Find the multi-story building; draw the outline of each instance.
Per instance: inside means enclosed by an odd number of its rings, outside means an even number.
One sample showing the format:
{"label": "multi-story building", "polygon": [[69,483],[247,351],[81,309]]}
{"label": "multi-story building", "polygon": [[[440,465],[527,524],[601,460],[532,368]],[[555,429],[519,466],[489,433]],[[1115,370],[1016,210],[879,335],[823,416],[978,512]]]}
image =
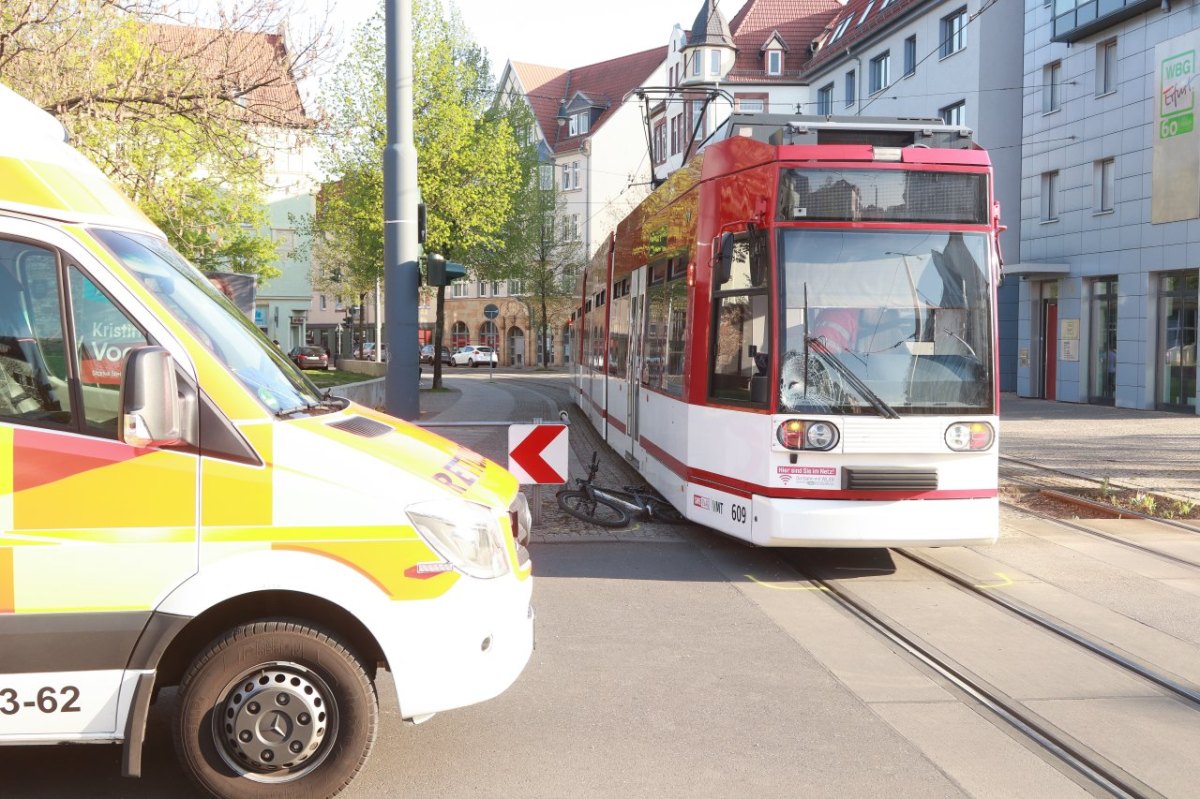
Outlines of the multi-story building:
{"label": "multi-story building", "polygon": [[[630,94],[643,84],[661,82],[666,48],[661,47],[569,70],[510,61],[501,73],[499,97],[526,101],[535,119],[535,131],[543,167],[542,186],[558,196],[554,235],[559,244],[557,256],[571,262],[560,278],[564,295],[574,288],[574,274],[615,226],[649,191],[650,171],[639,104]],[[454,284],[446,290],[444,343],[451,348],[469,343],[497,346],[501,365],[523,366],[542,362],[543,346],[552,364],[560,365],[569,361],[572,299],[563,295],[549,304],[547,340],[541,341],[533,329],[540,317],[540,300],[530,295],[517,281],[469,279]],[[432,329],[432,308],[420,314],[421,328]]]}
{"label": "multi-story building", "polygon": [[1021,259],[1008,272],[1020,278],[1018,393],[1025,396],[1197,413],[1197,307],[1200,296],[1200,132],[1195,125],[1197,55],[1200,50],[1200,11],[1195,3],[1115,2],[1100,4],[1075,0],[1025,0],[1024,81]]}
{"label": "multi-story building", "polygon": [[655,178],[664,179],[688,159],[696,146],[733,112],[801,113],[809,97],[809,87],[801,75],[812,54],[811,43],[820,34],[830,17],[843,6],[836,0],[747,0],[728,24],[716,0],[705,0],[689,32],[676,25],[670,35],[665,69],[667,86],[653,93],[650,121]]}

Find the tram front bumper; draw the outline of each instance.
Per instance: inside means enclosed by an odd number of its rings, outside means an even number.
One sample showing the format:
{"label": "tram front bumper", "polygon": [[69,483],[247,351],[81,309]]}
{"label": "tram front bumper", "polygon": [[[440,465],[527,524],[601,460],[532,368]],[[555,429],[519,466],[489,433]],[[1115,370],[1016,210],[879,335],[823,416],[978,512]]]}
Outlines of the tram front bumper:
{"label": "tram front bumper", "polygon": [[821,547],[842,548],[981,545],[995,543],[999,530],[999,498],[866,500],[784,499],[754,496],[752,538],[755,544],[776,547]]}

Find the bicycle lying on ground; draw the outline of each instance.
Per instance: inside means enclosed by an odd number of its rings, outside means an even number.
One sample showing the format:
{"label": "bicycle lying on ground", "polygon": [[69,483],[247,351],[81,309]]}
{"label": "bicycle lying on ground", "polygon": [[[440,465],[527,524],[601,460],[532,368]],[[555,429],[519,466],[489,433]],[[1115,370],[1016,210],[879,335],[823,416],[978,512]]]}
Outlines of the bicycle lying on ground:
{"label": "bicycle lying on ground", "polygon": [[619,489],[597,485],[594,481],[599,468],[598,453],[594,451],[586,478],[576,478],[574,488],[560,490],[556,496],[559,507],[571,516],[602,526],[616,528],[627,526],[634,514],[648,521],[663,523],[684,523],[687,519],[668,502],[655,495],[652,489],[644,486],[625,486]]}

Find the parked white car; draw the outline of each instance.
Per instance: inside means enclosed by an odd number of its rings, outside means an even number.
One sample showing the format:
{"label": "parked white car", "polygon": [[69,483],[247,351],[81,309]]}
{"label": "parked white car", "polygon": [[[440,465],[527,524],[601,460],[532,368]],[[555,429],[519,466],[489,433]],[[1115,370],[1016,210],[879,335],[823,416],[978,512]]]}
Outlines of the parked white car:
{"label": "parked white car", "polygon": [[455,351],[450,358],[450,366],[469,366],[473,367],[498,365],[498,356],[494,349],[489,346],[467,345]]}

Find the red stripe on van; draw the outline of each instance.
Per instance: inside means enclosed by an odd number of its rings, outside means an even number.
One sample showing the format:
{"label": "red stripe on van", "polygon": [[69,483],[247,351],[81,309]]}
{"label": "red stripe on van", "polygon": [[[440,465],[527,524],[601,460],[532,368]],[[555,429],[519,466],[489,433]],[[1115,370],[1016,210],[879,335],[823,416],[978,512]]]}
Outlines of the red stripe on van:
{"label": "red stripe on van", "polygon": [[13,445],[14,466],[13,491],[17,492],[59,481],[84,472],[132,459],[149,450],[139,450],[119,442],[68,434],[18,428],[14,430]]}

